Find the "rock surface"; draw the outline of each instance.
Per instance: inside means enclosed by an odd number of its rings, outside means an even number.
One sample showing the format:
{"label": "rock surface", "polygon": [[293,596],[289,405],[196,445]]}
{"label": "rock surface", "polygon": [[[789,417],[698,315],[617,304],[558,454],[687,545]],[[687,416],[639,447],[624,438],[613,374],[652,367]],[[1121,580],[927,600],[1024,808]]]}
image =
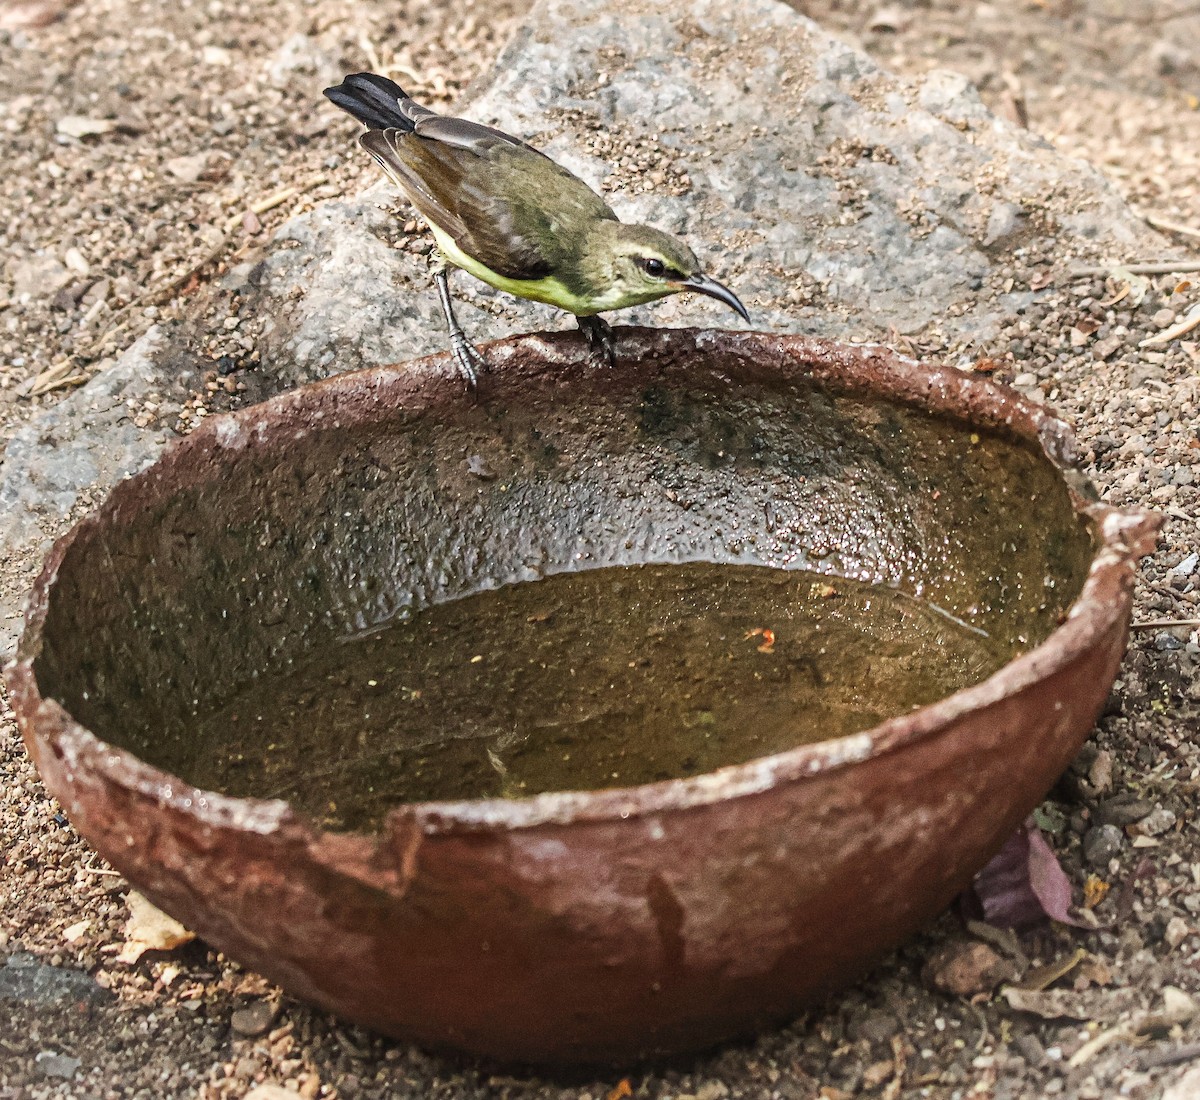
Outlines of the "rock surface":
{"label": "rock surface", "polygon": [[97,984],[91,976],[81,970],[62,968],[46,964],[27,952],[15,952],[0,964],[0,1002],[13,1001],[40,1007],[76,1004],[96,1004],[111,998],[109,992]]}
{"label": "rock surface", "polygon": [[[661,0],[619,13],[600,0],[543,0],[462,112],[528,138],[605,193],[620,216],[685,234],[712,274],[733,286],[750,308],[756,326],[863,340],[919,338],[921,346],[965,358],[1036,295],[1030,276],[1073,258],[1119,257],[1155,240],[1096,171],[991,115],[962,76],[936,72],[920,83],[903,82],[779,2],[755,0],[731,8],[708,0],[686,4]],[[243,331],[254,332],[261,363],[245,379],[253,399],[346,369],[402,360],[445,347],[444,331],[419,241],[400,229],[411,213],[380,183],[357,198],[326,202],[286,224],[255,268],[234,269],[221,289],[239,296]],[[148,335],[103,374],[13,436],[0,467],[0,553],[12,556],[61,533],[71,509],[154,458],[171,434],[162,421],[196,381],[196,325]],[[570,323],[547,307],[514,302],[465,276],[456,277],[460,321],[478,339]],[[728,325],[741,323],[711,300],[682,297],[622,314],[630,323]],[[149,394],[156,396],[158,420],[138,428],[129,411]],[[0,640],[10,642],[18,626],[12,599],[0,608]]]}

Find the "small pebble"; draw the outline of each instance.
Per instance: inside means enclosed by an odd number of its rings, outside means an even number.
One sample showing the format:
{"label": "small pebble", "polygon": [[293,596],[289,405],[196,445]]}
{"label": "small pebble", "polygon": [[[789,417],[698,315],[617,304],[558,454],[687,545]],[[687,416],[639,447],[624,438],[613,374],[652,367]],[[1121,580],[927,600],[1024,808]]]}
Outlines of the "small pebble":
{"label": "small pebble", "polygon": [[852,1026],[852,1033],[855,1038],[868,1041],[873,1044],[881,1044],[888,1041],[900,1032],[900,1023],[894,1015],[884,1012],[872,1012]]}
{"label": "small pebble", "polygon": [[1193,552],[1178,563],[1172,570],[1173,574],[1181,576],[1188,576],[1196,571],[1198,565],[1200,565],[1200,552]]}
{"label": "small pebble", "polygon": [[265,1033],[271,1028],[278,1016],[280,1007],[278,1002],[263,999],[256,1001],[234,1011],[231,1017],[231,1028],[239,1035],[246,1037],[256,1037]]}
{"label": "small pebble", "polygon": [[1003,981],[1015,978],[1014,966],[986,944],[974,941],[953,941],[938,949],[925,963],[921,977],[927,988],[960,997],[968,997],[991,991]]}
{"label": "small pebble", "polygon": [[1100,804],[1094,814],[1094,820],[1099,825],[1106,824],[1120,826],[1132,824],[1146,817],[1154,808],[1153,804],[1140,799],[1117,796]]}
{"label": "small pebble", "polygon": [[1171,1024],[1185,1024],[1194,1018],[1200,1010],[1195,1000],[1184,991],[1174,986],[1167,985],[1163,990],[1163,1005],[1162,1014]]}
{"label": "small pebble", "polygon": [[1188,1069],[1175,1082],[1162,1093],[1162,1100],[1195,1100],[1200,1094],[1200,1065],[1195,1065]]}
{"label": "small pebble", "polygon": [[1181,917],[1175,915],[1168,922],[1163,935],[1164,941],[1173,949],[1177,949],[1192,932],[1191,926]]}
{"label": "small pebble", "polygon": [[1088,771],[1088,780],[1096,794],[1102,794],[1111,790],[1113,786],[1113,755],[1106,750],[1099,750]]}
{"label": "small pebble", "polygon": [[1176,815],[1170,810],[1163,807],[1157,807],[1136,825],[1138,831],[1144,835],[1157,836],[1166,832],[1176,824]]}
{"label": "small pebble", "polygon": [[1046,1050],[1036,1035],[1029,1033],[1017,1035],[1013,1041],[1013,1045],[1029,1065],[1034,1066],[1041,1065],[1046,1059]]}
{"label": "small pebble", "polygon": [[35,1062],[39,1069],[48,1077],[67,1079],[74,1077],[80,1066],[81,1062],[79,1058],[50,1051],[42,1051],[36,1055]]}
{"label": "small pebble", "polygon": [[1110,860],[1119,856],[1125,845],[1125,837],[1120,828],[1114,825],[1107,824],[1094,827],[1088,830],[1083,839],[1083,855],[1088,864],[1094,867],[1106,868]]}

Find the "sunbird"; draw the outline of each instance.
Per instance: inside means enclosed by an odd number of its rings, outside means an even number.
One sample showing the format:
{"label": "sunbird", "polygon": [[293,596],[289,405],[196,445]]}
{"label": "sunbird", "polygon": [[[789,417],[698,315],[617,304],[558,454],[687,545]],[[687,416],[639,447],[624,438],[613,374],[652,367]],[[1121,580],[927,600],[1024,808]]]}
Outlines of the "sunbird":
{"label": "sunbird", "polygon": [[528,144],[497,129],[460,118],[443,116],[414,102],[394,81],[370,72],[348,75],[342,84],[323,90],[328,99],[369,128],[359,141],[429,224],[437,246],[432,270],[448,328],[453,358],[472,390],[486,361],[465,335],[454,314],[448,279],[449,267],[457,267],[502,291],[571,312],[592,349],[615,362],[615,339],[601,312],[635,306],[688,290],[721,300],[749,321],[745,307],[731,290],[703,272],[696,256],[683,241],[653,227],[623,223],[599,195],[577,177]]}

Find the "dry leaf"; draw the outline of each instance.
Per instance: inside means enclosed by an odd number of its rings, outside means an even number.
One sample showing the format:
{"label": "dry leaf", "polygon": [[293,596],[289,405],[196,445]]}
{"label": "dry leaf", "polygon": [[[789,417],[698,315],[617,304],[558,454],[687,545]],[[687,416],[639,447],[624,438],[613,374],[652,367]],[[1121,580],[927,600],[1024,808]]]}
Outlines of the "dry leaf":
{"label": "dry leaf", "polygon": [[1000,992],[1011,1008],[1047,1019],[1067,1019],[1106,1022],[1114,1020],[1123,1013],[1135,1007],[1139,996],[1137,990],[1127,987],[1111,990],[1089,990],[1078,992],[1067,990],[1037,991],[1020,989],[1009,986]]}
{"label": "dry leaf", "polygon": [[1144,276],[1136,274],[1124,266],[1114,266],[1111,270],[1112,278],[1120,280],[1128,287],[1128,295],[1121,293],[1109,305],[1129,295],[1131,306],[1135,307],[1139,306],[1151,288],[1150,280]]}
{"label": "dry leaf", "polygon": [[1100,307],[1107,308],[1117,304],[1130,294],[1132,287],[1130,283],[1124,282],[1116,292],[1113,297],[1100,302]]}
{"label": "dry leaf", "polygon": [[126,899],[131,914],[124,927],[125,942],[115,959],[120,962],[131,965],[137,962],[147,950],[167,951],[186,944],[195,938],[195,934],[189,931],[180,923],[157,908],[138,892],[132,890]]}
{"label": "dry leaf", "polygon": [[605,1100],[623,1100],[623,1098],[632,1096],[632,1089],[629,1079],[624,1078],[607,1094]]}

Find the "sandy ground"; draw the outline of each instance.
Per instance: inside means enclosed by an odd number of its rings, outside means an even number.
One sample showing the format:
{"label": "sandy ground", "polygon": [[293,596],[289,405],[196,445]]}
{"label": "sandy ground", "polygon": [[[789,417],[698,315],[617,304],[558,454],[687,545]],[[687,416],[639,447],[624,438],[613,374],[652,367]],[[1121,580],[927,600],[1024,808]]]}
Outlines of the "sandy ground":
{"label": "sandy ground", "polygon": [[[980,990],[938,992],[930,955],[979,943],[950,915],[846,995],[778,1032],[672,1067],[556,1082],[438,1058],[342,1025],[289,1000],[200,943],[120,963],[128,890],[75,835],[28,765],[7,709],[0,710],[0,955],[85,971],[110,993],[56,1007],[36,994],[0,1001],[0,1100],[40,1097],[241,1097],[263,1081],[318,1097],[496,1097],[595,1100],[623,1095],[664,1098],[906,1096],[1157,1096],[1186,1066],[1199,1024],[1200,847],[1192,811],[1200,774],[1194,629],[1140,630],[1097,738],[1044,807],[1043,820],[1079,892],[1088,882],[1104,932],[1045,931],[989,945],[1002,957],[1034,966],[1087,955],[1057,982],[1061,992],[1124,1006],[1052,1018],[1015,1013]],[[446,105],[488,64],[520,14],[519,5],[209,0],[162,5],[130,0],[85,0],[45,26],[14,27],[42,4],[0,3],[0,271],[0,438],[108,364],[155,320],[180,314],[215,271],[251,255],[284,218],[321,198],[359,188],[372,170],[355,153],[337,113],[314,99],[313,89],[351,69],[388,67],[425,100]],[[1105,170],[1136,206],[1177,244],[1200,252],[1200,11],[1186,0],[863,3],[813,0],[797,7],[905,74],[946,66],[968,73],[993,107]],[[1140,620],[1197,618],[1198,337],[1145,353],[1137,341],[1172,324],[1200,295],[1187,281],[1156,279],[1116,302],[1121,284],[1099,279],[1065,280],[987,352],[1001,378],[1042,394],[1076,422],[1096,482],[1113,502],[1151,504],[1168,516],[1160,549],[1145,569],[1136,610]],[[4,562],[0,583],[14,584],[29,563]],[[1165,986],[1179,988],[1171,1017],[1162,1018]]]}

